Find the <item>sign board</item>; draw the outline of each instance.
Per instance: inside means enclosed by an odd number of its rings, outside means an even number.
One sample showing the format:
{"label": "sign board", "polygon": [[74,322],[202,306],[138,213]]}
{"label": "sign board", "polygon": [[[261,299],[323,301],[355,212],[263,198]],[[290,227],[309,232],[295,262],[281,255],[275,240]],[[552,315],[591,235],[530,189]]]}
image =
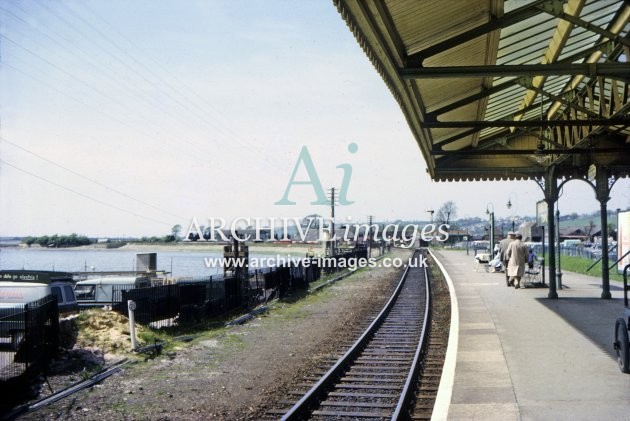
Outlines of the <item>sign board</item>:
{"label": "sign board", "polygon": [[541,200],[536,203],[536,222],[538,226],[546,226],[548,225],[548,221],[547,217],[548,213],[548,208],[547,203],[545,200]]}
{"label": "sign board", "polygon": [[0,270],[0,281],[13,281],[44,283],[49,284],[56,281],[72,282],[74,274],[66,272],[50,271],[28,270]]}
{"label": "sign board", "polygon": [[[630,209],[629,211],[618,212],[618,257],[623,256],[630,251]],[[626,265],[630,264],[630,255],[626,255],[620,262],[619,260],[617,267],[618,273],[623,273],[623,270]]]}

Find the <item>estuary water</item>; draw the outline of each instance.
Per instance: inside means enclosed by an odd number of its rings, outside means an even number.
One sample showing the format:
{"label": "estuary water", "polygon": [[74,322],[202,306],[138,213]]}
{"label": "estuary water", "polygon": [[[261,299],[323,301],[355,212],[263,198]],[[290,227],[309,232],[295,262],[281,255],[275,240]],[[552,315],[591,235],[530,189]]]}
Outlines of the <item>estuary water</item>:
{"label": "estuary water", "polygon": [[[56,249],[34,248],[1,247],[0,252],[0,269],[50,270],[74,272],[85,271],[126,271],[135,270],[136,253],[145,253],[132,250],[108,249]],[[157,251],[157,270],[171,272],[173,277],[193,277],[214,275],[222,273],[222,268],[206,266],[205,259],[221,258],[223,254],[215,251]]]}

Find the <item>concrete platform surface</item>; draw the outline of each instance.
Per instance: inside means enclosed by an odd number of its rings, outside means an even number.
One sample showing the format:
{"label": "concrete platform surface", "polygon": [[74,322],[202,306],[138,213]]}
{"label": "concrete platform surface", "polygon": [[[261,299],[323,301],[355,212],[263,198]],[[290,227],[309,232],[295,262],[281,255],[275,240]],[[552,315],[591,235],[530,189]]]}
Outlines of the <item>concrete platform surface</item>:
{"label": "concrete platform surface", "polygon": [[[450,402],[443,411],[436,411],[433,419],[465,420],[630,420],[630,375],[620,372],[613,347],[615,320],[623,314],[622,292],[618,282],[611,281],[612,300],[601,300],[601,279],[567,272],[563,274],[563,289],[558,291],[558,300],[547,299],[547,288],[507,288],[503,273],[476,272],[473,268],[473,256],[463,251],[433,250],[452,280],[459,310],[459,322],[455,324],[457,348]],[[444,378],[440,387],[450,387]],[[444,376],[450,375],[446,364]]]}

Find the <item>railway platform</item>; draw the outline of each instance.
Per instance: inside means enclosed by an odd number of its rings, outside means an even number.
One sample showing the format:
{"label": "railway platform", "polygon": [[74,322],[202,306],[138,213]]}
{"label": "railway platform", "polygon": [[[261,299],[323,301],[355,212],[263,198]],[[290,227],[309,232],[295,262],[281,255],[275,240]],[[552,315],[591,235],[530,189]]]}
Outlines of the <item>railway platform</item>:
{"label": "railway platform", "polygon": [[619,371],[613,346],[615,321],[623,312],[622,288],[619,283],[611,281],[612,300],[600,299],[601,282],[599,278],[567,272],[563,273],[563,289],[558,291],[559,299],[547,299],[548,288],[522,288],[517,290],[506,286],[504,274],[474,271],[474,256],[463,251],[432,250],[450,277],[457,304],[457,320],[452,326],[448,352],[433,419],[464,420],[630,420],[630,376]]}

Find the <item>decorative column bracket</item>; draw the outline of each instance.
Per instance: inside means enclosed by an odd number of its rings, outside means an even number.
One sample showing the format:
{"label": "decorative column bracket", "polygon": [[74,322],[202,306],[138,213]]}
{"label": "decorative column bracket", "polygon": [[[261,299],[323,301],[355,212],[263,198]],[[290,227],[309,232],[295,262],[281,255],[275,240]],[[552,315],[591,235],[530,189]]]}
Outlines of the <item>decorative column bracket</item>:
{"label": "decorative column bracket", "polygon": [[555,204],[558,199],[558,186],[556,176],[555,166],[548,166],[547,173],[542,177],[536,178],[537,183],[543,192],[545,200],[547,204],[547,226],[549,249],[548,265],[549,289],[548,298],[554,299],[558,299],[556,284],[556,269],[555,230],[554,212]]}
{"label": "decorative column bracket", "polygon": [[[590,172],[589,182],[594,188],[597,200],[600,202],[601,240],[602,255],[601,259],[602,271],[602,288],[601,299],[611,299],[609,273],[608,238],[607,203],[610,199],[610,192],[617,179],[611,175],[608,169],[602,166],[596,166],[591,168]],[[592,175],[593,169],[595,168],[594,181]]]}

